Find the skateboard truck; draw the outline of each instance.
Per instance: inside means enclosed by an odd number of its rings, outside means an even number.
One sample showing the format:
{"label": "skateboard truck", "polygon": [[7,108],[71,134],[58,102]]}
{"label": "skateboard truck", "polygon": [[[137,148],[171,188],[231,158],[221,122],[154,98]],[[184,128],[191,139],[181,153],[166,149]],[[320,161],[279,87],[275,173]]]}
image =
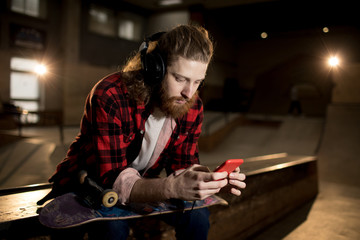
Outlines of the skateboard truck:
{"label": "skateboard truck", "polygon": [[115,206],[118,200],[118,196],[116,192],[110,189],[104,189],[100,186],[97,183],[87,176],[87,172],[83,170],[79,172],[79,181],[81,185],[81,189],[83,189],[83,191],[81,191],[81,195],[84,200],[90,207],[94,208],[98,208],[102,205],[109,208]]}

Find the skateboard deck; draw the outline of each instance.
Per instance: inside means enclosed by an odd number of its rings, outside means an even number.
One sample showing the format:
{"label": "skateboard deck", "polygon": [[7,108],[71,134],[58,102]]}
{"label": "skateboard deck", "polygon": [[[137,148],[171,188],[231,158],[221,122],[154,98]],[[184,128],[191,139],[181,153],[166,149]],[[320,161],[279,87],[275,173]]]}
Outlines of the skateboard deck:
{"label": "skateboard deck", "polygon": [[228,203],[223,199],[215,195],[209,197],[203,200],[198,200],[194,202],[190,201],[184,201],[180,200],[163,202],[149,203],[141,203],[131,204],[126,206],[118,205],[109,208],[102,205],[97,209],[92,208],[87,205],[84,200],[74,193],[67,193],[54,199],[42,208],[39,215],[39,221],[45,226],[52,228],[68,228],[77,226],[94,221],[107,220],[115,220],[135,218],[170,213],[178,211],[184,211],[217,205],[227,205]]}

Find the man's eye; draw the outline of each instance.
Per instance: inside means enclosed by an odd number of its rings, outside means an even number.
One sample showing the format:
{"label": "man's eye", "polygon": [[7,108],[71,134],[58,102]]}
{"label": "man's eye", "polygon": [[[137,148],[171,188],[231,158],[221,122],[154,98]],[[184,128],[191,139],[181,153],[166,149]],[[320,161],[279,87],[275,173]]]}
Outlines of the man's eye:
{"label": "man's eye", "polygon": [[179,82],[181,82],[185,81],[185,79],[177,76],[175,76],[175,80]]}

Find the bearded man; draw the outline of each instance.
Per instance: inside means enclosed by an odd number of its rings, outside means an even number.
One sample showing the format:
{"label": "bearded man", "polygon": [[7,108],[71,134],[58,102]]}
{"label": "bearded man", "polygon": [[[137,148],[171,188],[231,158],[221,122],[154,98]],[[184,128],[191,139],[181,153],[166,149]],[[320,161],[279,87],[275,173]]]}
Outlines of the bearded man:
{"label": "bearded man", "polygon": [[[78,171],[86,170],[89,176],[105,188],[111,188],[116,191],[119,197],[119,204],[125,205],[129,203],[161,201],[169,199],[200,200],[217,193],[229,183],[231,194],[240,195],[240,189],[245,187],[245,175],[241,173],[239,168],[229,175],[225,172],[208,172],[205,166],[199,165],[198,143],[203,119],[203,106],[198,94],[199,87],[204,81],[207,69],[213,54],[213,44],[209,37],[207,30],[201,27],[188,25],[180,25],[167,32],[158,33],[146,39],[138,51],[120,71],[105,77],[94,86],[87,98],[79,134],[71,145],[66,157],[58,166],[56,171],[49,181],[53,183],[53,190],[59,194],[75,190]],[[207,239],[209,227],[209,213],[207,207],[189,212],[169,214],[162,219],[175,227],[177,239]],[[129,220],[99,222],[90,234],[88,238],[115,239],[126,239],[129,232]],[[166,177],[158,177],[165,168]]]}

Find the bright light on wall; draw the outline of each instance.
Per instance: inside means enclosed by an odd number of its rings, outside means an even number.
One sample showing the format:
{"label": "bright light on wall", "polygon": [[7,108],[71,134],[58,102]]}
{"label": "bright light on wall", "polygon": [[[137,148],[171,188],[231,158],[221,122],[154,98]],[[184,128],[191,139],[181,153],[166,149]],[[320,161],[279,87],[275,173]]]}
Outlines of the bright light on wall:
{"label": "bright light on wall", "polygon": [[182,2],[182,0],[162,0],[157,3],[161,6],[167,6],[181,4]]}
{"label": "bright light on wall", "polygon": [[35,66],[34,72],[39,75],[43,75],[47,72],[47,68],[42,64],[39,64]]}
{"label": "bright light on wall", "polygon": [[338,66],[339,64],[339,59],[336,57],[330,57],[328,61],[328,64],[332,67]]}

